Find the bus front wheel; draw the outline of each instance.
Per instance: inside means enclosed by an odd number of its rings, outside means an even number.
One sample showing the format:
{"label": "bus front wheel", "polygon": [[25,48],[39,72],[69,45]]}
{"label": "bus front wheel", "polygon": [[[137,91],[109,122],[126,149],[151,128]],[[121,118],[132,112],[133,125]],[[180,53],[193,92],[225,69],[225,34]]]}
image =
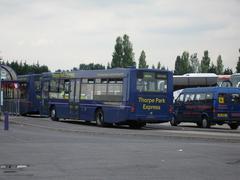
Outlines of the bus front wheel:
{"label": "bus front wheel", "polygon": [[234,130],[238,129],[238,126],[240,126],[236,123],[233,123],[229,124],[230,128]]}
{"label": "bus front wheel", "polygon": [[210,128],[210,124],[209,120],[205,117],[203,117],[201,123],[201,127],[204,128]]}
{"label": "bus front wheel", "polygon": [[56,114],[56,110],[55,107],[52,107],[50,111],[50,116],[53,121],[58,121],[59,120]]}
{"label": "bus front wheel", "polygon": [[95,114],[95,118],[97,126],[103,126],[104,124],[104,114],[102,110],[103,109],[98,109]]}

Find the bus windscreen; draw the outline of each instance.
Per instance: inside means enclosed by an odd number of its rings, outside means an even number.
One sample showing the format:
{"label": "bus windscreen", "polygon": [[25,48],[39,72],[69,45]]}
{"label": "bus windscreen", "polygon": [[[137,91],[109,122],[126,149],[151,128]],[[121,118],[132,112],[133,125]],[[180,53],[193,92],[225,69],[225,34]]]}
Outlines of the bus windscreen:
{"label": "bus windscreen", "polygon": [[166,93],[167,91],[167,76],[168,75],[155,72],[138,72],[137,77],[137,91],[140,92],[159,92]]}

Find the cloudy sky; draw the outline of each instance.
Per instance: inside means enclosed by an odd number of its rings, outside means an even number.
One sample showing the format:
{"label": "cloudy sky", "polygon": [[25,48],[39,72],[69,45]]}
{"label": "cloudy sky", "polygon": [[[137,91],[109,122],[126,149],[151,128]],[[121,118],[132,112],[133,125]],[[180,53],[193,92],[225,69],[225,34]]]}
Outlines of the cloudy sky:
{"label": "cloudy sky", "polygon": [[77,66],[81,63],[101,63],[105,65],[111,61],[113,51],[116,37],[124,34],[128,34],[133,45],[135,56],[135,60],[138,60],[141,50],[145,50],[147,58],[147,63],[151,65],[160,61],[162,65],[173,69],[176,56],[180,54],[185,50],[191,53],[198,53],[198,58],[202,58],[204,50],[209,50],[211,59],[216,62],[217,56],[221,53],[225,67],[235,68],[239,54],[238,50],[240,47],[240,0],[126,0],[116,1],[112,0],[0,0],[0,55],[6,60],[18,59],[19,60],[25,60],[29,63],[35,63],[46,64],[53,71],[57,69],[70,69]]}

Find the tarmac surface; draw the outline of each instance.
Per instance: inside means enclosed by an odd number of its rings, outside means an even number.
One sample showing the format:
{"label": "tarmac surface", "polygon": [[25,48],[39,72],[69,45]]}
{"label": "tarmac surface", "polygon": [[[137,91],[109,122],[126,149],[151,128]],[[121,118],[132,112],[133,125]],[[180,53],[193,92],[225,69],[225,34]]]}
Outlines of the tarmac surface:
{"label": "tarmac surface", "polygon": [[169,123],[148,125],[144,128],[139,130],[131,129],[126,126],[120,127],[97,127],[94,123],[88,124],[81,122],[72,121],[64,122],[56,122],[52,121],[48,118],[32,117],[10,117],[10,126],[8,131],[3,131],[3,122],[0,121],[0,180],[5,180],[52,179],[56,180],[67,179],[102,179],[135,179],[139,180],[144,179],[230,179],[240,179],[240,130],[232,130],[227,126],[215,126],[210,129],[204,129],[198,128],[193,124],[182,124],[178,127],[171,127]]}

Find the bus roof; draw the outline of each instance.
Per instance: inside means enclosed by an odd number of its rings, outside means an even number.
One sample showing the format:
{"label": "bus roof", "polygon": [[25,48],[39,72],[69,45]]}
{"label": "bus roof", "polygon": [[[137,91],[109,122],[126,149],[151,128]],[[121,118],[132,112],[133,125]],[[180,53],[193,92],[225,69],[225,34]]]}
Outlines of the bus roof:
{"label": "bus roof", "polygon": [[212,93],[216,92],[217,93],[221,92],[224,93],[240,93],[240,88],[228,87],[198,87],[196,88],[187,88],[182,91],[182,92],[187,93]]}
{"label": "bus roof", "polygon": [[102,78],[121,78],[125,76],[131,71],[140,71],[159,72],[171,72],[169,71],[162,70],[156,69],[145,69],[127,68],[113,68],[115,69],[99,70],[83,70],[69,71],[63,72],[47,73],[43,73],[43,76],[47,77],[52,76],[52,77],[73,78],[81,77],[84,78],[93,78],[97,77]]}

